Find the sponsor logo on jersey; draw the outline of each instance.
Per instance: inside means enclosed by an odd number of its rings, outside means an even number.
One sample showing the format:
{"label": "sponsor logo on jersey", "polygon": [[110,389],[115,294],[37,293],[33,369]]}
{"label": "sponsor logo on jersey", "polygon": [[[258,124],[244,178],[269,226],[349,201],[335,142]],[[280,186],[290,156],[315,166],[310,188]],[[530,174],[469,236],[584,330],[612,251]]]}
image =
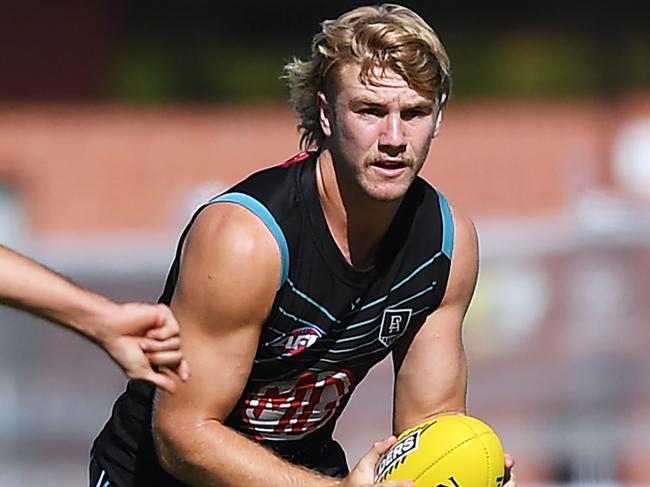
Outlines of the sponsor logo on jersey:
{"label": "sponsor logo on jersey", "polygon": [[317,327],[312,325],[308,325],[294,329],[289,333],[273,340],[266,345],[277,354],[284,357],[293,356],[303,352],[310,347],[320,338],[325,334]]}
{"label": "sponsor logo on jersey", "polygon": [[379,335],[379,340],[384,346],[388,347],[398,339],[405,331],[409,323],[412,313],[412,309],[385,309],[383,315]]}
{"label": "sponsor logo on jersey", "polygon": [[298,440],[327,424],[336,414],[344,400],[351,392],[353,388],[352,372],[346,369],[336,371],[304,372],[298,377],[289,380],[266,383],[244,393],[241,414],[241,420],[247,434],[261,441],[270,440]]}

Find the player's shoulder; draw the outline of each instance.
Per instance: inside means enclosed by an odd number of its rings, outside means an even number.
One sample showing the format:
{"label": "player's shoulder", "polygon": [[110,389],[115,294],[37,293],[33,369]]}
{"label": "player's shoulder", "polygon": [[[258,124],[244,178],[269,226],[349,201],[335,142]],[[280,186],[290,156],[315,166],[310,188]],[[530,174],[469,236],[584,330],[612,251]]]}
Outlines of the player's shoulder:
{"label": "player's shoulder", "polygon": [[[204,293],[210,290],[231,297],[230,307],[246,308],[251,303],[251,299],[265,302],[283,283],[283,261],[273,236],[259,219],[245,208],[239,205],[230,203],[221,203],[205,206],[193,221],[182,247],[180,265],[179,289],[202,288]],[[216,305],[216,301],[209,306]]]}
{"label": "player's shoulder", "polygon": [[447,201],[451,220],[453,221],[453,226],[454,254],[460,253],[472,255],[478,253],[478,236],[475,224],[470,216],[463,209],[448,200]]}
{"label": "player's shoulder", "polygon": [[448,201],[449,208],[454,222],[455,232],[457,239],[467,239],[471,241],[477,239],[477,233],[475,224],[471,217],[462,209],[453,203]]}
{"label": "player's shoulder", "polygon": [[478,244],[478,237],[475,225],[471,217],[452,200],[448,197],[444,191],[432,185],[427,181],[422,178],[418,177],[415,181],[416,190],[421,192],[430,203],[425,206],[431,209],[431,211],[436,213],[436,218],[441,217],[444,237],[443,247],[447,248],[445,253],[450,256],[458,250],[474,252]]}
{"label": "player's shoulder", "polygon": [[414,187],[428,198],[435,199],[438,203],[441,212],[448,213],[453,220],[454,225],[462,226],[462,230],[475,230],[472,220],[467,213],[460,209],[447,195],[445,191],[433,185],[421,177],[418,177],[414,182]]}
{"label": "player's shoulder", "polygon": [[183,255],[190,254],[200,262],[211,263],[221,268],[235,271],[242,277],[246,274],[280,276],[273,278],[279,289],[287,279],[289,262],[287,245],[282,232],[271,217],[267,217],[259,208],[238,200],[220,200],[211,202],[199,211],[190,227],[183,249]]}
{"label": "player's shoulder", "polygon": [[221,312],[244,317],[256,316],[263,307],[264,315],[282,281],[283,272],[282,261],[274,237],[256,215],[243,206],[229,202],[207,205],[199,212],[190,228],[181,253],[181,267],[178,291],[179,296],[190,296],[196,303]]}
{"label": "player's shoulder", "polygon": [[272,234],[259,216],[247,207],[236,202],[226,200],[207,205],[200,211],[191,227],[187,242],[189,246],[193,240],[198,240],[215,251],[221,249],[227,250],[234,257],[253,257],[257,254],[273,251],[274,241]]}

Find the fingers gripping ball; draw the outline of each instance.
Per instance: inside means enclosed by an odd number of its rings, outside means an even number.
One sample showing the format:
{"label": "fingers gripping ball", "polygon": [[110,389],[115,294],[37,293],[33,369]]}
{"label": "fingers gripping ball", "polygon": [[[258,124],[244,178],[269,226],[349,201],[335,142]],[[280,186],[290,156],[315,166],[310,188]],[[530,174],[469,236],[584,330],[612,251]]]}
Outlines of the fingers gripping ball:
{"label": "fingers gripping ball", "polygon": [[402,433],[395,444],[377,462],[375,470],[376,483],[386,480],[412,480],[415,487],[502,487],[504,477],[504,455],[501,443],[495,432],[483,422],[471,416],[451,415],[439,417],[421,424]]}

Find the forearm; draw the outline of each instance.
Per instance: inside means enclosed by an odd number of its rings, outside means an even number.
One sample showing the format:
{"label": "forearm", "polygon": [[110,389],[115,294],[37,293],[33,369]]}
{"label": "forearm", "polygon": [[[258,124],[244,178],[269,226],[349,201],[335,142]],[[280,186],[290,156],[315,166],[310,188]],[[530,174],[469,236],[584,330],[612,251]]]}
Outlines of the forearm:
{"label": "forearm", "polygon": [[321,475],[305,468],[288,463],[264,447],[244,437],[233,430],[214,420],[210,420],[198,425],[193,425],[187,428],[178,427],[171,437],[156,431],[156,445],[160,461],[166,470],[177,478],[195,487],[245,487],[259,485],[270,487],[333,487],[342,485],[342,481]]}
{"label": "forearm", "polygon": [[54,272],[35,262],[0,245],[0,303],[16,308],[29,311],[49,320],[61,324],[87,336],[96,341],[101,341],[99,336],[104,328],[101,324],[103,317],[108,315],[114,303],[96,294],[81,288]]}
{"label": "forearm", "polygon": [[466,405],[468,372],[466,359],[462,343],[446,343],[430,352],[436,360],[424,360],[425,356],[421,354],[423,347],[412,349],[411,356],[406,359],[396,378],[394,412],[394,433],[398,434],[411,427],[437,416],[449,414],[466,414]]}

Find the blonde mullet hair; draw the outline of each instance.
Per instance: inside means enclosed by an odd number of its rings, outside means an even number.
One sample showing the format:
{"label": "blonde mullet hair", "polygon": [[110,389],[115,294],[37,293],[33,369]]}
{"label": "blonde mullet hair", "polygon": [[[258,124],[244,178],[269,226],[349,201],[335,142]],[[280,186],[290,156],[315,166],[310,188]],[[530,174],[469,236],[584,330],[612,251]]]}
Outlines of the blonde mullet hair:
{"label": "blonde mullet hair", "polygon": [[439,111],[443,108],[449,96],[451,83],[450,62],[444,46],[433,29],[418,15],[408,8],[393,4],[360,7],[343,14],[338,19],[322,21],[321,30],[313,38],[311,59],[303,60],[295,58],[285,65],[284,72],[290,91],[290,103],[300,118],[301,144],[303,149],[319,149],[325,137],[320,126],[318,93],[325,90],[329,76],[337,67],[347,63],[358,63],[360,67],[360,82],[371,85],[385,70],[391,70],[402,76],[413,89],[430,97],[437,102]]}

